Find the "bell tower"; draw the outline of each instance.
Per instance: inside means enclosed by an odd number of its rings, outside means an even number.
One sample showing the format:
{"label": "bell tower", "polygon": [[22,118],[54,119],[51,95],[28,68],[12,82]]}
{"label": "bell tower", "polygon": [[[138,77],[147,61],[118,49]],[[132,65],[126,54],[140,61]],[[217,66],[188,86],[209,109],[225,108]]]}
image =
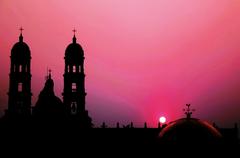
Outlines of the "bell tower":
{"label": "bell tower", "polygon": [[65,61],[64,80],[63,101],[65,105],[66,105],[68,109],[68,113],[70,118],[74,118],[74,120],[78,120],[83,127],[91,127],[91,119],[88,115],[88,111],[85,110],[86,98],[85,83],[84,62],[84,52],[82,48],[77,42],[76,36],[75,35],[76,31],[75,29],[73,30],[74,34],[72,41],[73,42],[67,46],[65,53]]}
{"label": "bell tower", "polygon": [[19,41],[13,47],[11,51],[11,54],[10,59],[11,57],[10,73],[9,77],[10,79],[9,83],[8,102],[8,107],[7,114],[11,117],[26,117],[31,115],[31,99],[32,95],[31,90],[31,68],[30,70],[31,55],[30,50],[28,46],[25,42],[23,42],[22,28],[20,28],[20,32]]}

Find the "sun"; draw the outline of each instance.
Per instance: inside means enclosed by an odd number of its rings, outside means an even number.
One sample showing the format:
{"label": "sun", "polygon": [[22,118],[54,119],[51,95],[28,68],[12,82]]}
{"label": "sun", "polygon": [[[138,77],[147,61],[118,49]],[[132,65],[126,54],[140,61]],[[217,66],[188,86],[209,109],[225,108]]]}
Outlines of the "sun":
{"label": "sun", "polygon": [[166,117],[162,116],[159,118],[159,122],[163,124],[166,123]]}

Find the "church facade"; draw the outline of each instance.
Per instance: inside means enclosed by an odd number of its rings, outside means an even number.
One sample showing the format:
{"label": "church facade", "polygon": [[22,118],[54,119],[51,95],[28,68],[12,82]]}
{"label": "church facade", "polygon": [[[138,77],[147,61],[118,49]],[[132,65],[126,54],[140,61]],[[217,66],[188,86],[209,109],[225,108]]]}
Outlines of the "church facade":
{"label": "church facade", "polygon": [[[23,134],[32,139],[38,137],[38,135],[31,137],[31,133],[28,129],[36,124],[36,133],[41,133],[41,129],[54,129],[55,125],[62,128],[53,131],[53,135],[59,134],[67,138],[71,138],[80,142],[86,141],[91,143],[102,142],[107,142],[109,144],[117,143],[121,144],[126,142],[147,145],[151,144],[155,145],[172,144],[176,143],[183,144],[190,141],[190,144],[212,143],[217,144],[239,144],[238,135],[238,129],[237,124],[232,128],[227,129],[219,128],[208,123],[192,117],[191,116],[194,109],[190,109],[190,104],[185,105],[188,107],[184,110],[187,118],[182,118],[165,125],[160,126],[160,122],[158,128],[148,128],[146,123],[144,124],[144,128],[134,128],[133,123],[125,126],[121,129],[119,123],[117,123],[117,130],[96,130],[93,132],[88,132],[92,130],[77,130],[80,128],[90,128],[93,126],[91,117],[87,114],[86,105],[85,74],[84,69],[84,51],[80,44],[77,43],[75,32],[71,43],[67,47],[65,51],[65,64],[63,77],[64,81],[63,94],[62,92],[63,101],[54,94],[54,82],[52,78],[51,71],[48,72],[44,87],[40,93],[36,105],[32,108],[31,76],[31,52],[29,46],[23,41],[22,28],[21,33],[19,37],[19,41],[14,45],[11,51],[11,59],[9,79],[8,108],[3,119],[0,119],[0,126],[8,127],[8,121],[14,121],[19,128],[12,129],[10,128],[3,128],[14,132],[18,129],[25,127],[26,133],[24,130]],[[102,129],[109,128],[104,122],[101,127]],[[45,128],[41,128],[41,124],[42,122]],[[20,123],[18,121],[23,119],[25,120]],[[26,126],[22,126],[27,122]],[[45,135],[48,136],[49,132]]]}
{"label": "church facade", "polygon": [[39,120],[52,119],[56,119],[68,121],[74,121],[78,123],[83,127],[92,127],[92,119],[89,117],[88,112],[85,108],[86,100],[85,82],[84,63],[84,52],[80,44],[78,44],[75,34],[76,30],[74,30],[74,35],[72,41],[72,43],[67,46],[64,59],[65,61],[64,79],[63,98],[63,102],[57,97],[55,95],[53,90],[54,82],[51,77],[51,72],[48,74],[45,85],[39,96],[36,106],[32,108],[31,76],[31,53],[28,45],[23,41],[22,29],[21,27],[20,32],[19,41],[13,47],[11,53],[11,62],[10,75],[9,90],[8,95],[9,97],[8,108],[6,111],[6,116],[11,119],[12,118],[22,118],[34,116],[32,117]]}

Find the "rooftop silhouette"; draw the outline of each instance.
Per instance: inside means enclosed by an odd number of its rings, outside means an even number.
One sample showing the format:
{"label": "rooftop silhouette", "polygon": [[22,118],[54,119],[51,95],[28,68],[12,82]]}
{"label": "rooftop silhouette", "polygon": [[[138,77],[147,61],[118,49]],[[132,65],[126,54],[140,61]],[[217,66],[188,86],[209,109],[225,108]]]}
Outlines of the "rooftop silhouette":
{"label": "rooftop silhouette", "polygon": [[[63,101],[54,94],[54,82],[52,78],[51,70],[48,70],[44,87],[40,93],[36,105],[32,108],[31,73],[31,52],[28,45],[23,40],[22,28],[20,28],[20,33],[19,40],[13,47],[11,51],[10,75],[9,76],[8,108],[6,111],[5,115],[0,122],[1,127],[9,127],[4,130],[20,127],[25,129],[34,128],[39,132],[39,124],[44,125],[40,127],[54,130],[54,128],[59,129],[64,129],[68,131],[68,135],[76,136],[76,140],[86,136],[87,141],[92,138],[93,144],[96,140],[112,142],[126,142],[147,144],[151,143],[157,145],[161,144],[188,143],[192,144],[196,143],[215,144],[224,144],[222,143],[238,144],[238,127],[230,128],[230,129],[218,128],[205,121],[192,117],[192,115],[195,110],[190,108],[191,104],[186,104],[187,108],[183,110],[187,118],[182,118],[167,124],[161,124],[159,123],[157,128],[149,128],[145,121],[143,128],[136,128],[132,122],[126,125],[120,125],[118,121],[115,128],[110,128],[105,122],[98,128],[94,127],[95,131],[85,133],[87,128],[89,131],[94,126],[86,108],[86,95],[87,95],[85,87],[84,51],[81,45],[77,43],[77,39],[75,35],[76,29],[73,30],[74,34],[71,43],[66,47],[64,60],[65,64],[63,77],[64,85],[62,96]],[[116,134],[120,137],[115,138]],[[102,131],[98,132],[100,128]]]}

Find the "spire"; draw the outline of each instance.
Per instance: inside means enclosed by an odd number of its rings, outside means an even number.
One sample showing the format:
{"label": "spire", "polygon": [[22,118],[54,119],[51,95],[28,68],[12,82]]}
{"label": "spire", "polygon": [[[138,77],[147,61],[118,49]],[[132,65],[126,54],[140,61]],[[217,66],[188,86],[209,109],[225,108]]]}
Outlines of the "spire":
{"label": "spire", "polygon": [[23,42],[22,30],[23,31],[24,30],[21,26],[19,30],[20,30],[19,42]]}
{"label": "spire", "polygon": [[47,66],[47,74],[45,78],[46,80],[51,79],[51,74],[52,70],[50,68],[49,70]]}
{"label": "spire", "polygon": [[50,68],[49,70],[48,79],[51,79],[51,74],[52,70]]}
{"label": "spire", "polygon": [[73,33],[74,31],[73,42],[74,43],[76,43],[76,39],[75,34],[77,30],[74,28]]}
{"label": "spire", "polygon": [[46,79],[45,85],[45,89],[53,94],[54,94],[54,89],[53,91],[54,83],[51,77],[51,71],[52,73],[51,69],[48,69]]}

